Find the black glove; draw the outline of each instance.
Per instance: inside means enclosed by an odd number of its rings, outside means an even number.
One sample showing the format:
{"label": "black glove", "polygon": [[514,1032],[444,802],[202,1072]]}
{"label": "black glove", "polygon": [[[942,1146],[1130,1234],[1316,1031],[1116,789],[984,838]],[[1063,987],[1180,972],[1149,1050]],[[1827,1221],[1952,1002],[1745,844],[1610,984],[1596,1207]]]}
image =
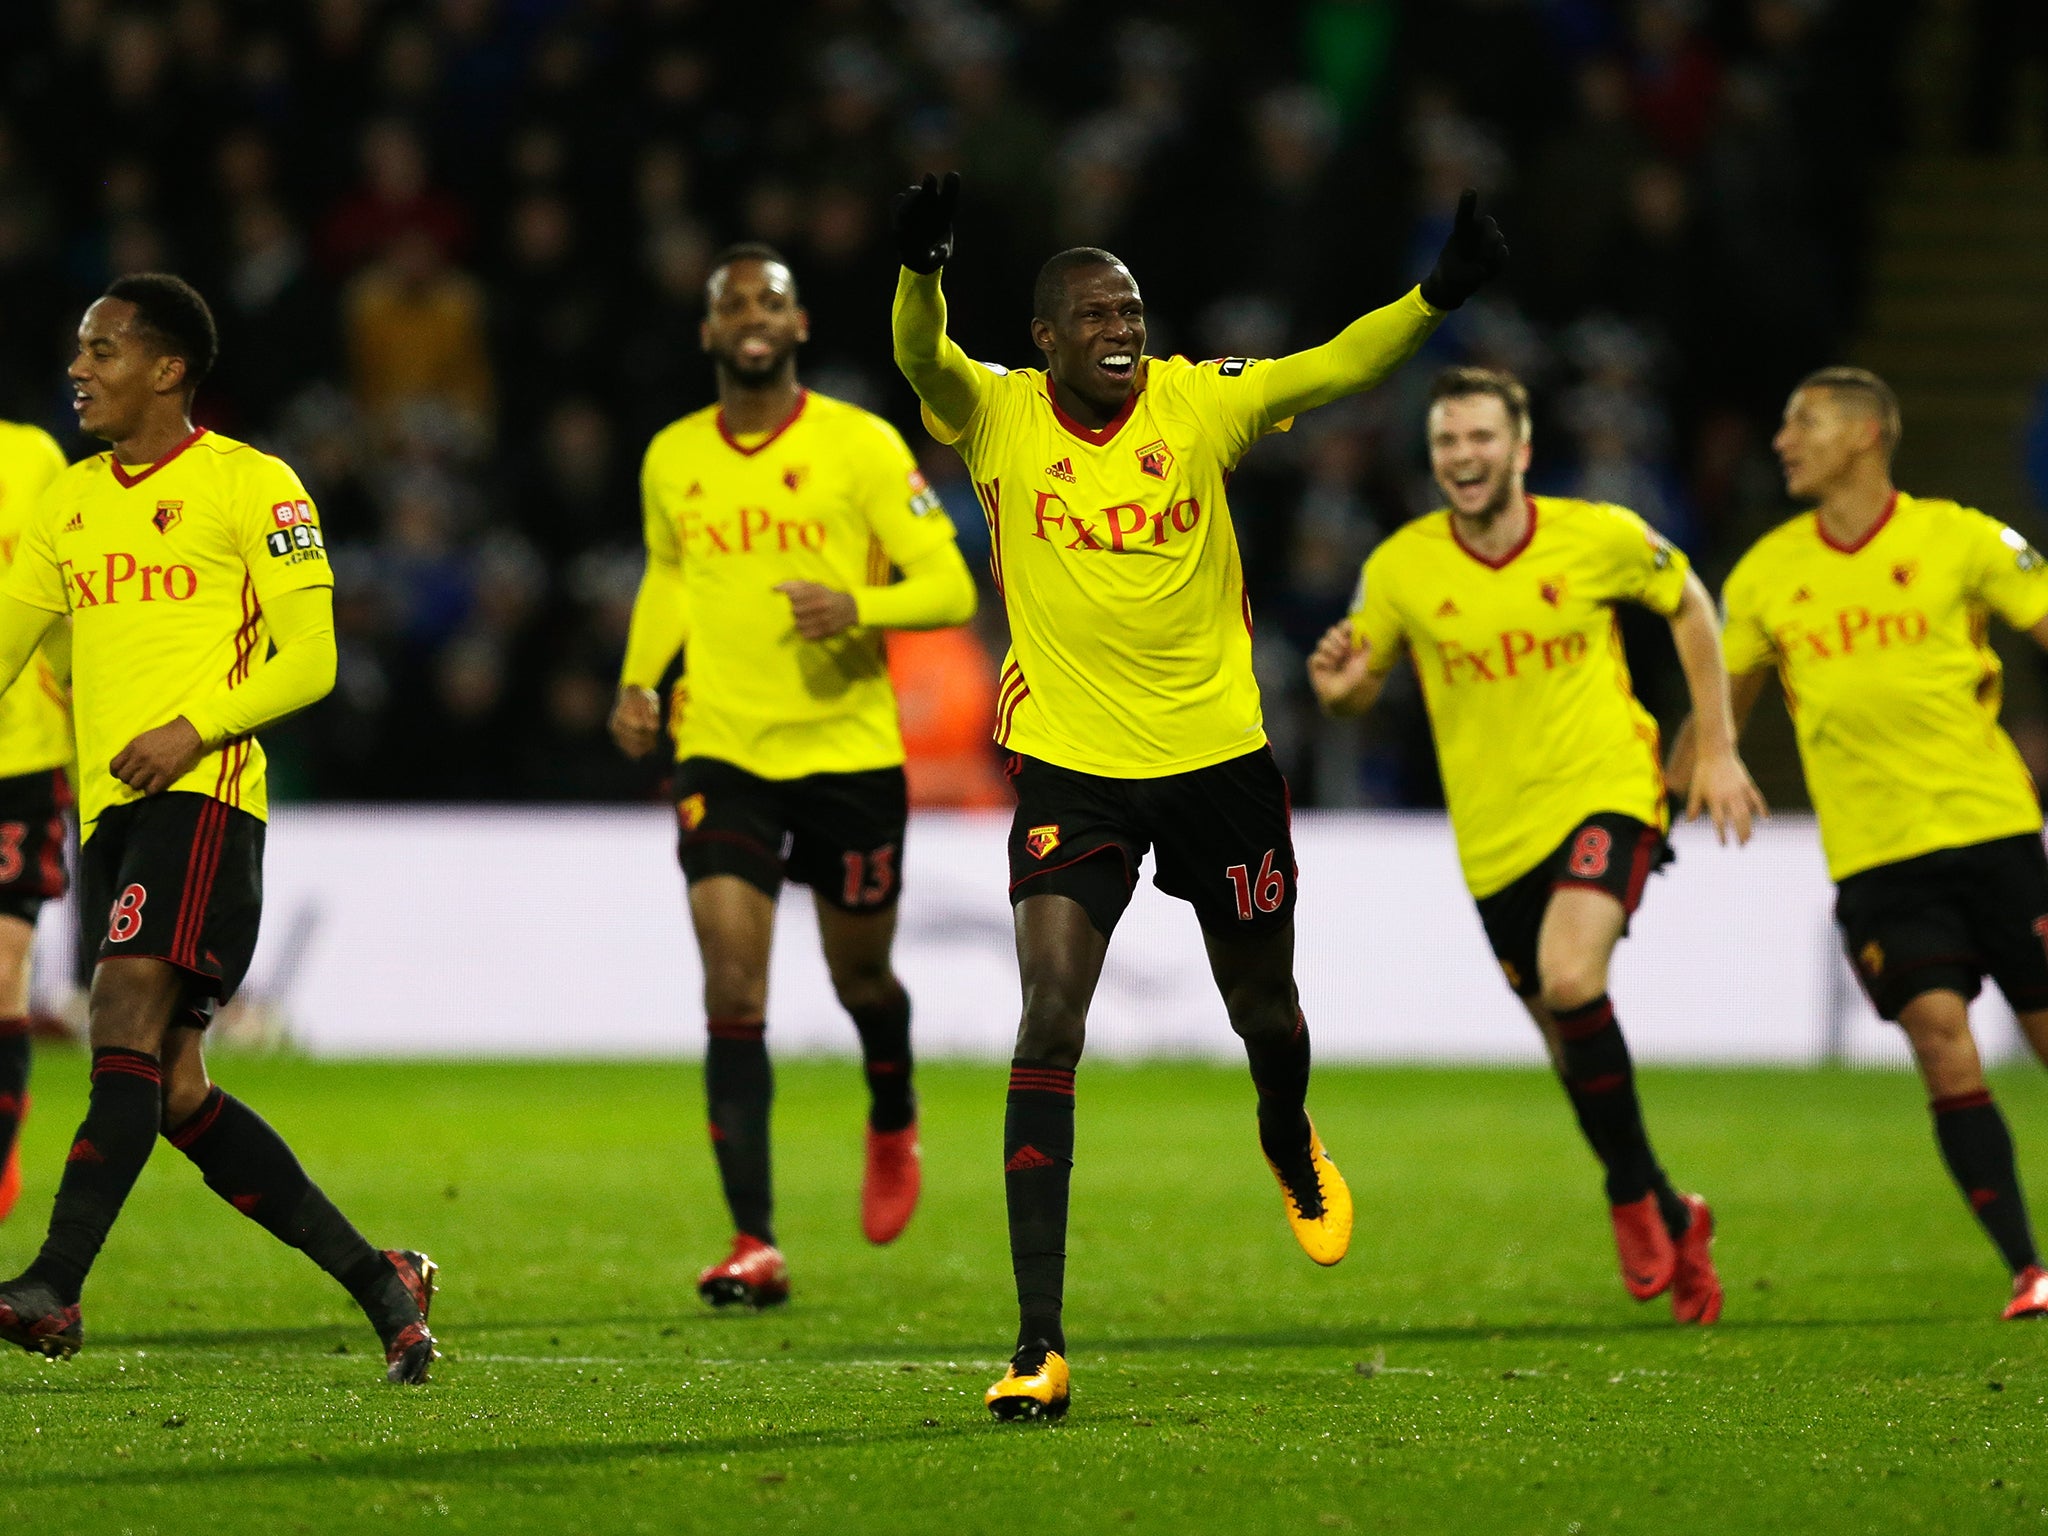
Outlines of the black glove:
{"label": "black glove", "polygon": [[927,171],[920,184],[903,190],[892,199],[890,220],[898,257],[903,266],[922,275],[935,272],[948,260],[952,252],[954,212],[958,202],[960,179],[956,172],[947,172],[942,180]]}
{"label": "black glove", "polygon": [[1468,188],[1462,193],[1451,232],[1433,268],[1420,284],[1422,296],[1433,307],[1445,310],[1457,308],[1503,269],[1509,257],[1507,241],[1492,216],[1477,216],[1478,192]]}

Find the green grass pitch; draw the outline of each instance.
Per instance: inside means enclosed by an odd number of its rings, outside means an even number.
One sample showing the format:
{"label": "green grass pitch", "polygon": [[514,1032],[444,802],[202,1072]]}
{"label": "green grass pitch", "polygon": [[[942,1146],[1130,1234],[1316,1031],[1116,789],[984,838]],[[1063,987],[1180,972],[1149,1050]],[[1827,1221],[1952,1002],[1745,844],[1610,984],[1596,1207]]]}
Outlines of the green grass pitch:
{"label": "green grass pitch", "polygon": [[[1317,1120],[1359,1200],[1358,1236],[1344,1265],[1319,1272],[1295,1249],[1255,1143],[1243,1073],[1197,1066],[1083,1067],[1068,1301],[1076,1399],[1064,1426],[997,1426],[980,1406],[1013,1327],[998,1158],[1003,1070],[990,1064],[923,1071],[927,1202],[897,1246],[870,1250],[857,1233],[859,1076],[847,1062],[783,1062],[778,1106],[780,1221],[796,1292],[786,1310],[711,1316],[691,1288],[727,1235],[703,1139],[696,1070],[685,1065],[331,1065],[226,1057],[219,1075],[281,1126],[317,1177],[378,1243],[422,1246],[445,1267],[434,1323],[447,1353],[430,1388],[385,1388],[374,1340],[338,1289],[207,1192],[184,1160],[161,1145],[86,1292],[87,1351],[67,1364],[0,1356],[0,1530],[39,1533],[437,1529],[491,1532],[1487,1532],[1969,1532],[2048,1528],[2048,1327],[1998,1323],[2004,1278],[1939,1167],[1915,1082],[1880,1073],[1646,1072],[1644,1096],[1665,1162],[1716,1202],[1729,1304],[1718,1328],[1682,1330],[1620,1289],[1594,1173],[1555,1084],[1534,1071],[1320,1071]],[[82,1108],[82,1058],[49,1052],[38,1060],[22,1207],[0,1231],[0,1274],[15,1270],[39,1240],[62,1147]],[[2048,1188],[2048,1079],[2021,1071],[1998,1084],[2038,1187]]]}

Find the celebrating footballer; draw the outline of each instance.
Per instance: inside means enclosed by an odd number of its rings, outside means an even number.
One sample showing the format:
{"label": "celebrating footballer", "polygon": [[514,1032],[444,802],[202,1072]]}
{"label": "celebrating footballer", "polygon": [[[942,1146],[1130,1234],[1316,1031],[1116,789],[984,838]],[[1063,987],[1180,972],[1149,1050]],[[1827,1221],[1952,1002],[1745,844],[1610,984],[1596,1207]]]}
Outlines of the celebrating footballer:
{"label": "celebrating footballer", "polygon": [[1445,249],[1420,288],[1354,322],[1327,344],[1276,360],[1147,358],[1145,305],[1134,274],[1106,249],[1072,248],[1046,261],[1034,286],[1030,335],[1046,366],[1012,371],[972,361],[948,336],[940,270],[951,256],[959,179],[950,173],[899,193],[892,210],[901,264],[894,311],[895,358],[921,399],[928,430],[961,452],[991,529],[991,565],[1009,617],[1012,648],[1001,669],[997,732],[1018,801],[1009,840],[1009,870],[1023,1002],[1006,1106],[1002,1154],[1020,1322],[1010,1367],[985,1396],[1002,1420],[1060,1417],[1070,1404],[1070,1375],[1062,1314],[1068,1199],[1074,1150],[1075,1080],[1089,1007],[1110,941],[1150,850],[1159,889],[1192,905],[1231,1025],[1244,1043],[1258,1097],[1258,1135],[1298,1241],[1317,1264],[1336,1264],[1350,1245],[1352,1198],[1306,1112],[1311,1046],[1294,979],[1295,868],[1287,787],[1267,745],[1252,662],[1249,604],[1225,490],[1230,471],[1263,435],[1287,428],[1299,413],[1372,387],[1416,352],[1441,320],[1505,263],[1505,240],[1467,192]]}
{"label": "celebrating footballer", "polygon": [[1345,715],[1369,711],[1402,654],[1412,655],[1428,710],[1463,872],[1502,973],[1541,1031],[1585,1138],[1600,1161],[1624,1285],[1640,1301],[1668,1293],[1679,1322],[1714,1323],[1724,1298],[1712,1261],[1713,1216],[1703,1197],[1677,1193],[1652,1150],[1608,984],[1610,959],[1654,872],[1671,860],[1657,726],[1634,697],[1613,606],[1632,602],[1668,618],[1702,733],[1687,814],[1708,813],[1720,835],[1746,841],[1763,804],[1738,756],[1711,598],[1680,552],[1626,508],[1528,494],[1523,483],[1533,451],[1528,393],[1512,375],[1473,367],[1443,372],[1431,386],[1427,436],[1432,471],[1447,505],[1392,534],[1365,563],[1354,613],[1327,632],[1309,660],[1309,679],[1325,711]]}

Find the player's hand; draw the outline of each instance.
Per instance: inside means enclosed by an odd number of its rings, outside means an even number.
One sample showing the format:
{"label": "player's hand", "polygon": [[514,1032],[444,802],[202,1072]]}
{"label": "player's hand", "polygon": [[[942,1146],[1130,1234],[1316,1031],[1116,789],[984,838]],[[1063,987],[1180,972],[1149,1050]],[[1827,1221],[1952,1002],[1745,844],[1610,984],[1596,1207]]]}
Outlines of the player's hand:
{"label": "player's hand", "polygon": [[1505,237],[1493,218],[1476,214],[1478,192],[1468,188],[1462,193],[1451,232],[1433,268],[1420,284],[1422,296],[1432,307],[1445,310],[1457,308],[1503,269],[1510,253]]}
{"label": "player's hand", "polygon": [[1694,767],[1687,791],[1686,819],[1691,822],[1704,812],[1713,822],[1719,843],[1726,845],[1731,832],[1738,844],[1746,844],[1752,835],[1753,823],[1768,816],[1767,805],[1739,757],[1733,751],[1699,757]]}
{"label": "player's hand", "polygon": [[205,755],[205,745],[197,730],[182,714],[170,722],[139,734],[111,760],[111,773],[126,786],[144,795],[159,794],[190,772]]}
{"label": "player's hand", "polygon": [[1325,710],[1335,710],[1364,683],[1369,674],[1370,648],[1357,642],[1351,623],[1348,619],[1335,624],[1325,633],[1308,659],[1308,673],[1312,688]]}
{"label": "player's hand", "polygon": [[660,740],[662,724],[659,696],[651,689],[622,685],[609,720],[609,730],[614,741],[625,755],[633,759],[643,758]]}
{"label": "player's hand", "polygon": [[848,593],[808,581],[794,580],[777,584],[775,589],[789,600],[798,635],[807,640],[823,640],[833,638],[856,626],[859,620],[856,600]]}
{"label": "player's hand", "polygon": [[897,193],[891,201],[890,220],[897,255],[903,266],[923,275],[935,272],[951,257],[953,242],[953,222],[959,194],[960,179],[958,173],[948,171],[942,179],[927,171],[919,184]]}

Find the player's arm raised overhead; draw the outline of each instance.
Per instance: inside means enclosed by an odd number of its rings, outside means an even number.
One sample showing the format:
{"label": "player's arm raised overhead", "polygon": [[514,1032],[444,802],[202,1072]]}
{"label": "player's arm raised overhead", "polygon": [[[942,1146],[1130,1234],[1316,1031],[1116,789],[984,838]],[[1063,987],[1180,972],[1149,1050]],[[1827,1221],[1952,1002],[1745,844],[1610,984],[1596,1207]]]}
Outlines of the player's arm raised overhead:
{"label": "player's arm raised overhead", "polygon": [[1458,307],[1504,267],[1509,253],[1505,239],[1492,217],[1477,214],[1477,193],[1467,189],[1460,200],[1453,228],[1432,272],[1400,300],[1361,316],[1326,344],[1274,360],[1263,369],[1267,416],[1276,422],[1374,386],[1419,350],[1448,310]]}
{"label": "player's arm raised overhead", "polygon": [[897,363],[933,419],[954,438],[965,431],[979,409],[989,378],[946,333],[946,305],[939,274],[952,249],[954,212],[959,196],[959,176],[949,171],[943,181],[927,172],[921,184],[896,195],[891,208],[892,230],[902,268],[892,311],[893,352]]}

